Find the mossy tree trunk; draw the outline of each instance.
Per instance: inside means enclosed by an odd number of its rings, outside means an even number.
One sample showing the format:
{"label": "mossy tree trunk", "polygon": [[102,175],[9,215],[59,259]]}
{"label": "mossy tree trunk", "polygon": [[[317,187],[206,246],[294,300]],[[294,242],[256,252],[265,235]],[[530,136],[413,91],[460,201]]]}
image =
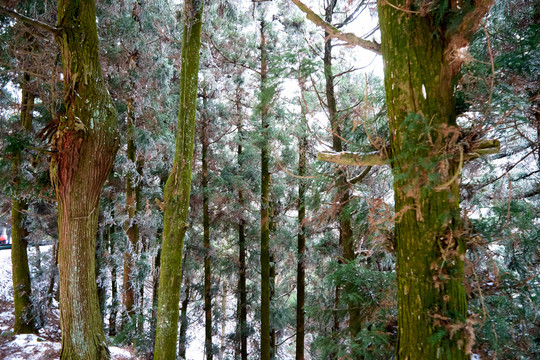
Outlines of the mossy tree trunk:
{"label": "mossy tree trunk", "polygon": [[[469,358],[472,326],[467,319],[467,304],[464,283],[464,264],[466,245],[463,239],[460,218],[458,182],[454,176],[459,170],[459,158],[462,151],[455,119],[455,77],[461,65],[455,51],[464,46],[489,8],[491,1],[475,1],[461,7],[456,3],[448,10],[433,8],[425,14],[405,0],[394,1],[396,8],[381,0],[379,4],[379,13],[385,71],[385,86],[390,132],[391,162],[394,180],[396,223],[395,229],[396,241],[399,328],[396,358],[409,360],[446,358],[456,360]],[[435,13],[441,12],[443,18],[437,18]],[[446,24],[457,27],[449,29]]]}
{"label": "mossy tree trunk", "polygon": [[[25,201],[14,196],[12,200],[11,218],[12,240],[11,256],[12,258],[12,276],[14,295],[14,326],[13,330],[14,334],[37,333],[37,329],[32,312],[31,293],[31,283],[27,251],[27,232],[25,224],[25,213],[28,206]],[[22,84],[22,93],[20,119],[20,123],[23,129],[28,132],[32,130],[32,113],[34,105],[34,96],[29,90],[30,75],[24,72]],[[19,151],[18,153],[13,154],[13,172],[15,176],[15,183],[17,183],[21,164],[21,155]]]}
{"label": "mossy tree trunk", "polygon": [[180,101],[177,131],[175,157],[172,170],[165,186],[164,195],[164,222],[158,297],[157,324],[154,359],[159,360],[175,359],[178,330],[179,300],[181,281],[183,244],[187,223],[190,195],[195,125],[198,78],[200,39],[202,24],[203,0],[186,0],[184,8],[184,23],[180,79]]}
{"label": "mossy tree trunk", "polygon": [[260,223],[261,249],[260,257],[261,267],[261,333],[260,356],[261,360],[270,360],[271,331],[270,324],[270,251],[269,247],[270,229],[270,218],[269,209],[270,205],[269,196],[270,183],[269,162],[269,125],[268,121],[269,107],[269,103],[267,87],[268,75],[268,58],[266,46],[265,22],[263,18],[260,25],[260,36],[261,66],[260,70],[261,84],[260,107],[262,140],[261,147],[261,195],[260,214],[261,218]]}
{"label": "mossy tree trunk", "polygon": [[118,146],[117,114],[102,77],[98,51],[95,5],[93,0],[78,1],[70,0],[60,0],[58,4],[57,39],[62,59],[66,112],[60,119],[53,141],[54,154],[51,160],[51,180],[55,189],[58,206],[60,298],[62,341],[61,359],[79,360],[106,359],[110,357],[105,338],[98,300],[95,273],[95,251],[101,189],[111,169]]}

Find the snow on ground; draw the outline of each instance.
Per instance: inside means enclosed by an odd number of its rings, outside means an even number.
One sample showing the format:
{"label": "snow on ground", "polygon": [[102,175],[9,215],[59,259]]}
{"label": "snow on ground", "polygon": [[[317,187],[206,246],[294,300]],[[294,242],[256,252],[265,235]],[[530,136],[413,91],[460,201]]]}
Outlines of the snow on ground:
{"label": "snow on ground", "polygon": [[13,297],[12,275],[11,268],[12,270],[11,259],[11,252],[8,248],[4,250],[0,250],[0,301],[6,301],[13,302]]}
{"label": "snow on ground", "polygon": [[[0,359],[7,360],[54,360],[59,359],[61,347],[59,325],[59,316],[58,305],[54,300],[52,307],[47,315],[49,320],[47,325],[39,331],[39,335],[34,335],[30,334],[13,336],[11,332],[13,328],[13,289],[11,275],[11,252],[8,248],[7,250],[0,250]],[[131,349],[114,347],[109,347],[111,354],[111,359],[116,360],[138,360]],[[41,247],[42,252],[52,251],[50,246]],[[29,249],[30,253],[34,249]]]}

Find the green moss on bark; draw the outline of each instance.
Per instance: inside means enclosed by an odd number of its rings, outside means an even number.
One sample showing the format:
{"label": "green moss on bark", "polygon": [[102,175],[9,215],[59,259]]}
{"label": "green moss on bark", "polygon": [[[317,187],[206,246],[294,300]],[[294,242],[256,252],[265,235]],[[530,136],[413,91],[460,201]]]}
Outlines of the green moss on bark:
{"label": "green moss on bark", "polygon": [[201,1],[186,1],[184,10],[185,14],[182,51],[182,62],[180,76],[180,101],[175,156],[172,170],[165,186],[164,195],[164,223],[158,296],[157,324],[154,359],[160,360],[176,359],[176,349],[178,330],[179,306],[179,300],[181,281],[183,244],[187,223],[191,185],[191,176],[192,168],[198,80],[199,56],[203,6]]}
{"label": "green moss on bark", "polygon": [[[464,283],[464,263],[466,246],[461,236],[458,181],[450,181],[459,170],[459,145],[456,141],[459,131],[455,126],[455,99],[453,79],[459,68],[451,57],[456,36],[466,35],[453,33],[451,38],[445,36],[445,31],[431,14],[412,13],[389,6],[385,1],[379,1],[379,13],[385,69],[385,87],[390,129],[391,161],[394,180],[396,223],[396,242],[399,333],[398,331],[397,359],[467,359],[470,355],[467,347],[470,343],[465,327],[467,315],[467,304]],[[408,3],[404,0],[395,2],[395,6],[407,10]],[[451,328],[459,329],[452,334]]]}
{"label": "green moss on bark", "polygon": [[80,360],[106,359],[110,357],[105,338],[99,306],[95,274],[95,254],[99,199],[102,187],[111,169],[118,146],[117,115],[102,77],[98,51],[98,41],[94,1],[61,0],[58,4],[57,39],[62,59],[66,112],[60,120],[53,142],[54,155],[51,160],[51,180],[55,189],[58,206],[59,252],[58,256],[60,287],[60,319],[62,334],[61,359]]}

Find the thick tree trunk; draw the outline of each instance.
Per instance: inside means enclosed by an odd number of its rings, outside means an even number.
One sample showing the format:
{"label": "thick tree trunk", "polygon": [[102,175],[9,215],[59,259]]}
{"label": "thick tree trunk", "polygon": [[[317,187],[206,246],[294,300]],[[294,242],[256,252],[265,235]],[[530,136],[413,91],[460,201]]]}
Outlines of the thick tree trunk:
{"label": "thick tree trunk", "polygon": [[154,360],[175,359],[178,329],[179,299],[181,282],[183,245],[186,228],[190,197],[195,123],[199,60],[200,40],[200,35],[202,24],[203,0],[186,0],[184,10],[184,26],[182,48],[182,61],[180,77],[180,102],[175,157],[172,170],[165,186],[164,195],[164,222],[158,298],[157,325]]}
{"label": "thick tree trunk", "polygon": [[[298,217],[297,252],[297,294],[296,317],[296,360],[304,360],[305,324],[305,313],[304,309],[305,301],[305,261],[306,239],[306,231],[305,220],[306,214],[305,201],[306,185],[304,179],[300,178],[298,188],[298,201],[297,205]],[[302,123],[301,134],[298,139],[299,154],[298,171],[298,175],[303,178],[306,174],[306,158],[308,142],[306,129],[307,125],[306,110],[302,101],[301,102]],[[303,94],[305,90],[305,79],[300,77],[299,82],[301,94],[301,99],[303,99]]]}
{"label": "thick tree trunk", "polygon": [[61,359],[78,360],[108,359],[110,355],[106,343],[98,302],[95,272],[95,254],[99,199],[102,187],[111,169],[118,146],[117,123],[117,114],[102,77],[98,51],[98,41],[94,1],[60,0],[58,4],[57,41],[62,55],[66,112],[60,119],[53,141],[54,154],[51,160],[51,180],[55,189],[58,206],[60,295],[62,342]]}
{"label": "thick tree trunk", "polygon": [[260,26],[261,74],[261,129],[262,133],[261,156],[261,207],[260,211],[261,219],[260,223],[261,241],[261,252],[260,256],[261,268],[261,342],[260,346],[261,356],[261,360],[269,360],[270,358],[270,291],[270,262],[269,239],[270,232],[269,227],[270,223],[269,212],[269,194],[270,184],[269,161],[269,126],[268,122],[269,102],[267,91],[267,86],[268,68],[265,29],[265,21],[262,20]]}
{"label": "thick tree trunk", "polygon": [[[14,197],[12,199],[11,219],[12,239],[11,255],[12,267],[12,278],[14,294],[14,334],[18,334],[37,333],[37,329],[32,312],[31,293],[31,283],[27,252],[27,232],[25,222],[25,213],[28,207],[25,201]],[[22,90],[22,98],[20,118],[20,124],[25,131],[30,131],[32,127],[32,114],[34,102],[34,96],[28,89],[30,79],[30,75],[26,73],[23,75]],[[15,153],[13,160],[13,170],[15,177],[15,182],[18,182],[18,175],[21,163],[21,153]]]}
{"label": "thick tree trunk", "polygon": [[[444,12],[441,20],[434,13],[445,9],[432,9],[432,13],[422,15],[409,9],[409,2],[402,0],[394,2],[395,8],[380,0],[379,11],[383,57],[385,65],[385,86],[390,132],[391,160],[394,182],[396,223],[396,243],[399,328],[397,350],[397,359],[435,359],[444,357],[456,360],[469,358],[472,326],[467,320],[467,304],[464,283],[464,264],[466,245],[461,235],[458,181],[450,181],[460,169],[458,162],[463,150],[456,140],[454,78],[460,67],[460,60],[454,56],[459,48],[466,45],[481,18],[489,8],[491,1],[479,1],[470,6],[461,8],[454,4],[452,10]],[[450,23],[457,28],[448,29],[443,26]],[[431,169],[437,169],[437,177],[433,176]]]}

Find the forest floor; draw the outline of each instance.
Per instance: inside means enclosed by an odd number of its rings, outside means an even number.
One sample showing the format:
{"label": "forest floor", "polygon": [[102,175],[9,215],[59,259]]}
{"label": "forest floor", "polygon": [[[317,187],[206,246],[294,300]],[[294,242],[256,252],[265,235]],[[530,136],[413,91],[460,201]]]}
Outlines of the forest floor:
{"label": "forest floor", "polygon": [[[20,335],[14,336],[11,332],[14,320],[13,291],[11,276],[11,250],[0,250],[0,359],[9,360],[46,360],[59,359],[61,347],[61,342],[59,318],[59,313],[57,303],[53,302],[52,308],[47,309],[47,318],[46,325],[40,330],[38,335]],[[116,360],[138,360],[131,349],[127,348],[109,347],[111,354],[111,359]]]}

